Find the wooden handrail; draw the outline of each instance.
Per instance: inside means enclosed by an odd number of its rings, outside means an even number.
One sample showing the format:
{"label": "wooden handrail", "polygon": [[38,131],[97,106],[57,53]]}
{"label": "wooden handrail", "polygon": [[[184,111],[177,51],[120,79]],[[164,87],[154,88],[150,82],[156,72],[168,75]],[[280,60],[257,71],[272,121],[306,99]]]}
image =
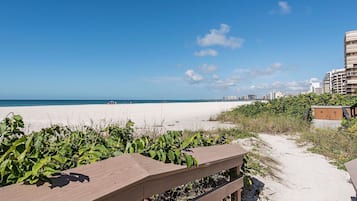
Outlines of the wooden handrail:
{"label": "wooden handrail", "polygon": [[[40,186],[19,184],[12,185],[0,188],[0,196],[1,200],[12,200],[16,201],[25,200],[49,200],[53,201],[62,200],[126,200],[141,201],[155,194],[161,193],[172,188],[219,172],[225,170],[234,169],[238,172],[243,162],[243,157],[247,152],[237,144],[228,144],[205,147],[193,148],[189,153],[197,159],[199,163],[197,167],[189,168],[183,166],[171,164],[166,164],[138,154],[126,154],[87,165],[64,171],[61,175],[51,178],[52,184],[46,183]],[[242,178],[219,188],[216,193],[209,193],[206,195],[215,197],[230,195],[221,192],[231,193],[235,187],[235,193],[240,200],[240,190],[243,186]]]}
{"label": "wooden handrail", "polygon": [[351,181],[356,192],[356,197],[357,195],[357,159],[355,159],[350,161],[346,163],[345,162],[345,166],[347,170],[350,175]]}

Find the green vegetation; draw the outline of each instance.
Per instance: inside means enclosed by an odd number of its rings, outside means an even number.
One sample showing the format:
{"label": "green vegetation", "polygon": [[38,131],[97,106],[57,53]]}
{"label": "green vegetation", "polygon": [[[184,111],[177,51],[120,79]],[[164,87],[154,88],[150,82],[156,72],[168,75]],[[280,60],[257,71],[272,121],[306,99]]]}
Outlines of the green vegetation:
{"label": "green vegetation", "polygon": [[301,133],[301,134],[298,140],[299,142],[304,143],[308,142],[313,145],[309,150],[315,153],[321,154],[331,159],[333,164],[334,164],[339,168],[344,169],[344,163],[345,163],[357,157],[357,137],[356,133],[352,133],[344,130],[320,129],[313,130],[315,131]]}
{"label": "green vegetation", "polygon": [[234,138],[243,138],[252,136],[252,134],[234,129],[215,132],[190,132],[170,131],[163,135],[156,137],[142,136],[134,138],[133,122],[128,121],[124,128],[114,125],[110,125],[102,129],[97,130],[90,127],[84,127],[80,130],[72,130],[67,127],[63,127],[55,125],[49,128],[45,128],[40,131],[26,134],[22,130],[24,126],[22,117],[18,115],[13,115],[6,118],[0,122],[0,186],[21,182],[32,184],[48,181],[48,177],[53,174],[63,170],[91,163],[111,157],[118,156],[124,153],[138,153],[166,163],[172,163],[184,165],[191,167],[197,165],[197,160],[183,151],[198,146],[206,146],[229,143]]}
{"label": "green vegetation", "polygon": [[354,158],[357,158],[357,119],[348,120],[344,120],[342,124],[343,127],[339,130],[327,129],[311,129],[310,124],[312,118],[310,109],[312,105],[340,105],[347,106],[357,104],[357,97],[338,95],[340,94],[323,94],[321,95],[311,94],[302,95],[276,99],[265,103],[261,102],[256,102],[252,104],[242,106],[221,114],[217,120],[234,122],[241,128],[245,130],[256,132],[275,133],[294,134],[298,135],[300,142],[312,144],[311,151],[324,155],[330,158],[338,167],[343,168],[344,163]]}
{"label": "green vegetation", "polygon": [[312,105],[352,105],[357,102],[357,97],[345,96],[337,94],[324,94],[322,95],[310,94],[294,96],[284,98],[276,99],[266,102],[257,102],[248,105],[244,105],[227,112],[221,114],[218,118],[218,120],[236,123],[243,129],[244,129],[256,132],[281,133],[286,133],[301,132],[309,130],[309,125],[312,119],[312,115],[310,109]]}

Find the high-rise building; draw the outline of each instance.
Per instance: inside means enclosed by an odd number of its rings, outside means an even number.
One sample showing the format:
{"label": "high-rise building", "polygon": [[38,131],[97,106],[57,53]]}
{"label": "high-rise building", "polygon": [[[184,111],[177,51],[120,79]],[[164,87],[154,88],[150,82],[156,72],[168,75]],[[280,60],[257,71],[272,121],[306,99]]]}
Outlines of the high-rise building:
{"label": "high-rise building", "polygon": [[332,82],[331,77],[331,72],[327,72],[325,75],[325,76],[322,83],[323,93],[332,93],[332,85],[331,80]]}
{"label": "high-rise building", "polygon": [[347,94],[355,96],[357,95],[357,30],[353,30],[353,31],[346,32],[345,37],[344,43],[345,51],[345,59],[346,79],[346,94]]}
{"label": "high-rise building", "polygon": [[270,93],[266,95],[266,98],[270,100],[281,98],[285,96],[283,92],[279,91],[274,91],[270,92]]}
{"label": "high-rise building", "polygon": [[336,70],[332,70],[331,73],[331,85],[332,83],[331,89],[332,93],[345,94],[346,94],[346,73],[345,69],[338,69]]}
{"label": "high-rise building", "polygon": [[331,93],[346,94],[346,74],[345,69],[334,69],[334,70],[327,72],[325,76],[323,81],[323,85],[322,90],[323,88],[323,93]]}
{"label": "high-rise building", "polygon": [[309,93],[311,93],[322,94],[322,90],[323,91],[321,86],[321,82],[315,78],[311,78],[313,79],[310,79],[310,88]]}

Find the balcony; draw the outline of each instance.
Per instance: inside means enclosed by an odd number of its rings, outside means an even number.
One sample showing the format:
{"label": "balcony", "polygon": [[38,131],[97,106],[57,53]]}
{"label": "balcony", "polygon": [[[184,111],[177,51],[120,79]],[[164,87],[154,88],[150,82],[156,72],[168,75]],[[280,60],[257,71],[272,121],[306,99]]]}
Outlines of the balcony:
{"label": "balcony", "polygon": [[346,52],[344,53],[350,53],[357,52],[357,44],[349,44],[351,45],[346,45],[346,49],[345,50]]}
{"label": "balcony", "polygon": [[355,80],[347,80],[347,84],[357,84],[357,79],[353,79]]}
{"label": "balcony", "polygon": [[352,55],[354,56],[346,56],[346,61],[347,65],[350,64],[357,64],[357,55]]}
{"label": "balcony", "polygon": [[346,32],[345,39],[345,41],[357,40],[357,31],[349,31],[351,32]]}

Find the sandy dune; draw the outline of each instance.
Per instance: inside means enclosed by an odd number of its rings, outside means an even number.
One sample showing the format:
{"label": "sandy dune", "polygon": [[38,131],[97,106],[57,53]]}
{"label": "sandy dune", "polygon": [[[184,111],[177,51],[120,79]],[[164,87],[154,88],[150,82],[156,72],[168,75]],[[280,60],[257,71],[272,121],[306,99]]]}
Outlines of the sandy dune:
{"label": "sandy dune", "polygon": [[268,155],[280,163],[279,168],[281,172],[277,174],[283,181],[278,181],[266,178],[261,178],[261,180],[265,186],[265,193],[270,200],[275,201],[347,201],[351,201],[351,197],[355,197],[355,192],[352,185],[349,182],[349,176],[347,172],[342,170],[338,170],[335,166],[331,165],[326,158],[320,155],[311,153],[306,150],[306,147],[299,147],[294,140],[290,140],[285,136],[279,135],[259,134],[260,138],[271,147]]}

